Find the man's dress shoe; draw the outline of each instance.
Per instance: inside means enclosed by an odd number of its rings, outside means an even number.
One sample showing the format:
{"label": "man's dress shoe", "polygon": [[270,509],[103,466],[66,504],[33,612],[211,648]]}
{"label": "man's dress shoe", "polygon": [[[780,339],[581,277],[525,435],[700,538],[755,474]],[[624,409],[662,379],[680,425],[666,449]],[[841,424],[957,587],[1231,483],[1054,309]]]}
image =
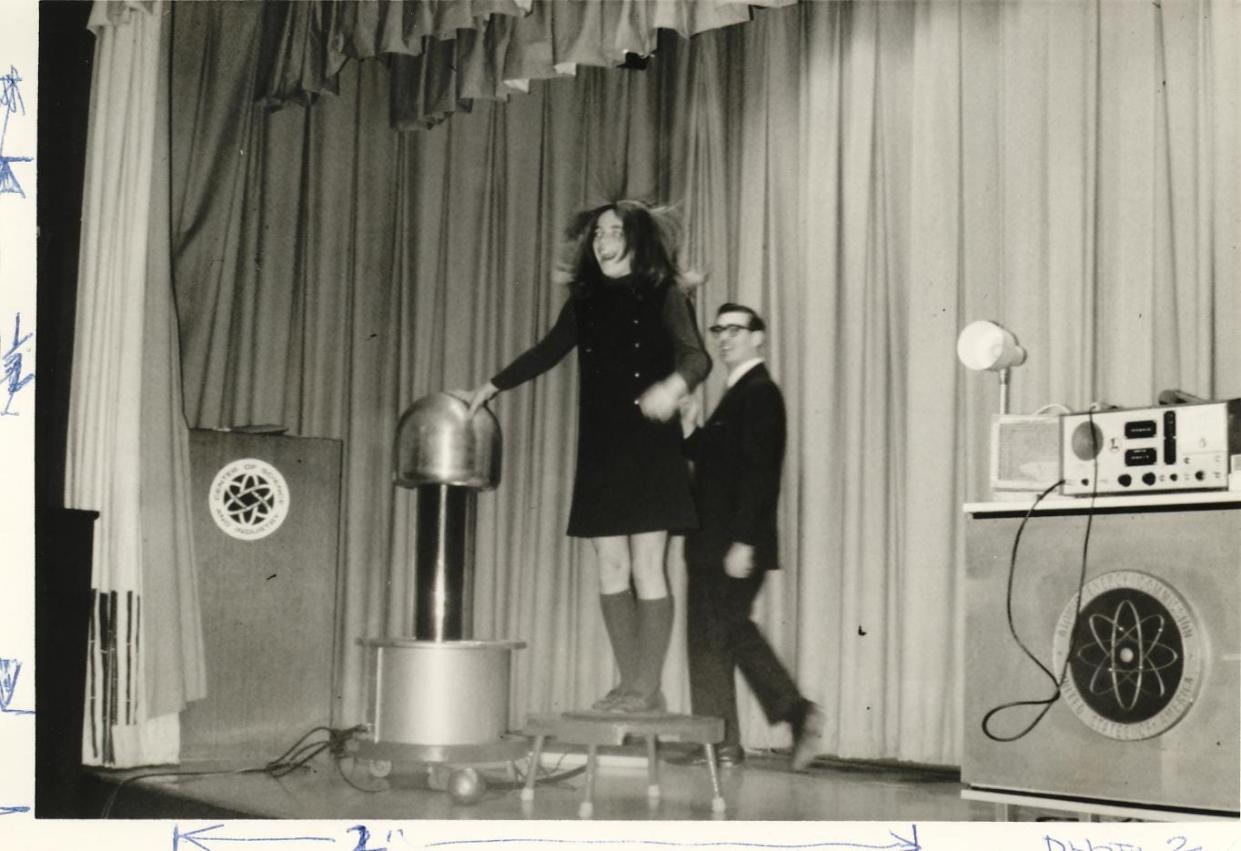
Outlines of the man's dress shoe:
{"label": "man's dress shoe", "polygon": [[816,704],[807,702],[799,722],[794,725],[794,738],[791,762],[791,768],[795,771],[804,771],[821,752],[822,741],[827,719],[823,710]]}

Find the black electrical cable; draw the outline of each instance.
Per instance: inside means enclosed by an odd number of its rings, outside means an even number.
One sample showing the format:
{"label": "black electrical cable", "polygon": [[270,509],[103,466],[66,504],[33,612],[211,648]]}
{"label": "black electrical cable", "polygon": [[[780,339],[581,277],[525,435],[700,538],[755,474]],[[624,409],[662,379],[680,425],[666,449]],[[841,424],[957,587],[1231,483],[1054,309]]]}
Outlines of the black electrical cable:
{"label": "black electrical cable", "polygon": [[305,766],[320,754],[331,748],[331,740],[306,744],[298,749],[287,762],[277,762],[269,763],[266,767],[266,773],[275,778],[281,778]]}
{"label": "black electrical cable", "polygon": [[[345,757],[338,755],[334,759],[337,772],[341,778],[348,785],[354,789],[365,793],[372,794],[388,791],[391,787],[387,782],[383,782],[375,788],[367,788],[356,783],[345,773],[341,764]],[[356,766],[356,757],[354,760]]]}
{"label": "black electrical cable", "polygon": [[[1088,558],[1088,551],[1094,516],[1094,506],[1098,485],[1098,454],[1101,449],[1095,430],[1092,411],[1087,411],[1093,459],[1090,501],[1087,513],[1087,522],[1082,546],[1076,600],[1076,609],[1059,675],[1055,674],[1032,653],[1017,633],[1013,619],[1012,602],[1018,550],[1024,528],[1040,502],[1054,489],[1064,483],[1063,478],[1041,492],[1027,511],[1015,535],[1011,551],[1006,596],[1006,613],[1009,632],[1025,655],[1030,658],[1053,684],[1054,694],[1044,699],[1015,701],[998,705],[986,713],[981,722],[982,732],[990,739],[1000,742],[1012,742],[1021,739],[1032,731],[1061,696],[1073,653],[1073,644],[1079,624]],[[1042,706],[1041,710],[1025,728],[1010,736],[997,735],[990,730],[991,719],[1000,712],[1027,706]]]}
{"label": "black electrical cable", "polygon": [[334,731],[329,727],[321,725],[312,728],[305,733],[279,756],[267,763],[269,766],[283,763],[296,751],[301,748],[309,737],[319,732],[324,732],[331,736]]}
{"label": "black electrical cable", "polygon": [[[191,771],[178,770],[146,772],[130,776],[120,780],[109,796],[101,813],[101,818],[109,818],[122,789],[131,783],[151,778],[192,778],[254,774],[266,774],[274,778],[280,778],[304,766],[325,750],[331,749],[334,753],[343,752],[345,744],[351,737],[365,729],[362,725],[340,730],[319,725],[306,732],[280,756],[262,766],[253,766],[236,769]],[[327,740],[308,742],[308,738],[318,732],[327,732]]]}
{"label": "black electrical cable", "polygon": [[[536,776],[535,782],[549,785],[562,783],[585,772],[586,764],[557,773],[568,754],[562,751],[554,766],[543,772],[542,776]],[[534,766],[534,770],[538,771],[541,766]]]}
{"label": "black electrical cable", "polygon": [[[1055,692],[1050,698],[1009,702],[997,706],[988,711],[982,719],[981,726],[984,735],[995,741],[1008,742],[1022,738],[1032,730],[1059,697],[1058,684]],[[1062,479],[1040,493],[1026,512],[1015,534],[1011,550],[1006,592],[1006,615],[1009,632],[1023,653],[1048,677],[1055,683],[1055,677],[1047,667],[1030,650],[1017,632],[1013,615],[1013,589],[1015,581],[1017,556],[1022,535],[1027,524],[1038,505],[1048,494],[1063,483]],[[990,727],[991,718],[1001,712],[1024,706],[1043,706],[1042,710],[1029,725],[1014,736],[1006,737],[991,732]]]}

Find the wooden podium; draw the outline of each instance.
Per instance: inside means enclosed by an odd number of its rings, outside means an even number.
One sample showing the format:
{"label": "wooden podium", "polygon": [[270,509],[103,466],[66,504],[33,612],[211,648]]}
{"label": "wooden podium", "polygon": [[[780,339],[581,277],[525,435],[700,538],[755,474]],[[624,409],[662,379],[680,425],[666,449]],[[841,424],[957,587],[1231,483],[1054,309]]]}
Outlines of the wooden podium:
{"label": "wooden podium", "polygon": [[197,430],[191,432],[193,526],[208,680],[208,696],[191,704],[182,714],[182,758],[274,758],[311,728],[329,723],[332,713],[333,671],[336,654],[336,585],[338,573],[342,444],[336,440]]}

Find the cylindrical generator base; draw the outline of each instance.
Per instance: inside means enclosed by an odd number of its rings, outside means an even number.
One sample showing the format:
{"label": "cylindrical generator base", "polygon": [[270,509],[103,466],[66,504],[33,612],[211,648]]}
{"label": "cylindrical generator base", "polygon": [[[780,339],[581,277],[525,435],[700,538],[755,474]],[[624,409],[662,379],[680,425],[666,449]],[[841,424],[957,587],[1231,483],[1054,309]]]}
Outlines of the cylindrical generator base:
{"label": "cylindrical generator base", "polygon": [[402,638],[385,639],[362,639],[358,642],[368,648],[369,714],[373,741],[425,746],[471,745],[500,741],[509,730],[509,689],[512,651],[524,647],[524,642],[471,640],[436,642]]}

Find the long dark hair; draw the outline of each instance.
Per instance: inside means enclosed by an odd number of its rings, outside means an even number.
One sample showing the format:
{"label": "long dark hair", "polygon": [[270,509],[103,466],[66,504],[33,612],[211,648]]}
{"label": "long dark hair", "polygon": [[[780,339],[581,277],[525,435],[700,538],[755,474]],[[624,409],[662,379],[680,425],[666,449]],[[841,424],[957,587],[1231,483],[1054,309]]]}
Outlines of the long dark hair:
{"label": "long dark hair", "polygon": [[567,280],[573,294],[579,296],[587,295],[593,285],[603,280],[604,276],[599,267],[592,245],[595,226],[601,215],[611,209],[621,221],[627,249],[631,257],[631,270],[638,287],[652,288],[665,281],[679,280],[683,274],[676,264],[675,256],[680,237],[679,223],[667,208],[653,208],[640,201],[620,200],[578,213],[565,229],[566,255],[560,266],[560,275]]}

